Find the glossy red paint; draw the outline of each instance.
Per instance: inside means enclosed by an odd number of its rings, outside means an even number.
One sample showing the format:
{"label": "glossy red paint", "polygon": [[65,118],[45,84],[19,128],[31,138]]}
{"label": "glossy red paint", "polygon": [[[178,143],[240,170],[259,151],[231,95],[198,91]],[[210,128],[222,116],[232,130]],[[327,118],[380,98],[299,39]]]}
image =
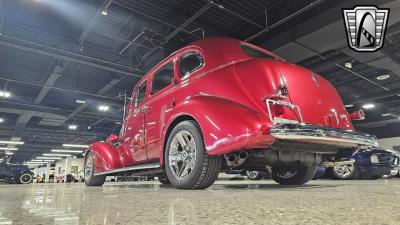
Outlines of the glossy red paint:
{"label": "glossy red paint", "polygon": [[[92,145],[90,150],[96,152],[97,164],[96,172],[102,172],[149,162],[159,162],[163,166],[164,145],[168,137],[168,131],[172,128],[176,121],[189,118],[194,120],[200,125],[207,153],[213,155],[220,155],[255,148],[265,148],[274,143],[275,139],[268,131],[275,125],[271,120],[266,104],[266,99],[272,99],[286,101],[298,106],[301,112],[290,110],[285,107],[271,106],[271,114],[273,118],[290,121],[298,121],[310,124],[349,130],[354,130],[350,117],[334,87],[326,80],[317,74],[299,66],[288,63],[277,56],[261,48],[237,40],[225,38],[207,38],[193,43],[179,50],[164,60],[147,73],[135,87],[132,96],[124,123],[124,128],[119,137],[119,144],[115,148],[111,143],[99,142]],[[173,63],[174,77],[169,85],[157,93],[151,93],[152,81],[154,74],[169,63]],[[198,70],[187,76],[181,76],[180,65],[181,57],[189,53],[198,53],[203,59],[204,65]],[[271,56],[271,59],[259,59],[251,57],[242,50],[241,43]],[[147,92],[140,103],[133,102],[137,98],[140,87]],[[282,86],[287,93],[279,94]]]}

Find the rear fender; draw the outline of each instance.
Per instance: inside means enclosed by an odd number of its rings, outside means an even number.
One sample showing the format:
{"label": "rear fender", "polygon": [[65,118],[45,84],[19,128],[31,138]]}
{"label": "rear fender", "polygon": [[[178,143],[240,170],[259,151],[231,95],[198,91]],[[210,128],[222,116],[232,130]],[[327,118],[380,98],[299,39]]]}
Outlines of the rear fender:
{"label": "rear fender", "polygon": [[115,169],[122,168],[124,165],[122,161],[118,150],[110,144],[106,142],[100,141],[101,142],[96,142],[90,145],[88,151],[85,156],[86,159],[88,152],[93,152],[94,157],[95,167],[95,173],[98,173],[107,171]]}
{"label": "rear fender", "polygon": [[[208,96],[203,95],[188,98],[178,104],[166,113],[166,118],[170,118],[163,130],[163,136],[166,143],[169,135],[165,133],[175,120],[182,116],[189,116],[195,119],[201,129],[206,149],[209,155],[220,155],[234,151],[238,151],[244,148],[247,148],[270,145],[275,139],[268,135],[269,129],[272,125],[266,116],[250,108],[232,101],[218,97],[212,96]],[[163,159],[163,153],[160,157]]]}

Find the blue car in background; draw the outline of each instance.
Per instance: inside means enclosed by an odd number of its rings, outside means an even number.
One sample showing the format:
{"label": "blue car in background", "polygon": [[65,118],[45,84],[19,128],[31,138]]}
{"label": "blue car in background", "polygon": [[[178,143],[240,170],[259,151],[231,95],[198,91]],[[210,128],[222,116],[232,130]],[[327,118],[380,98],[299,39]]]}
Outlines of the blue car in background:
{"label": "blue car in background", "polygon": [[[342,152],[343,155],[337,156],[337,160],[335,162],[334,167],[327,168],[325,172],[325,176],[330,177],[337,179],[376,179],[381,177],[385,175],[390,175],[393,168],[392,161],[393,163],[393,156],[390,152],[380,149],[360,149],[351,154],[352,149],[349,149],[348,156],[346,156],[346,152]],[[321,167],[319,170],[322,171]]]}
{"label": "blue car in background", "polygon": [[27,166],[23,165],[13,164],[2,162],[0,164],[0,179],[8,183],[25,184],[27,184],[32,183],[33,179],[33,173]]}

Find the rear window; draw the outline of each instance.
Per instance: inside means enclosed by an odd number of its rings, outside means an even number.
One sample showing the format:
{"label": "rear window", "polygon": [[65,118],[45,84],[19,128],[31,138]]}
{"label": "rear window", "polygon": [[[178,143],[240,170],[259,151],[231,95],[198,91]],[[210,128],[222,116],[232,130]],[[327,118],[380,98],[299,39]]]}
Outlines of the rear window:
{"label": "rear window", "polygon": [[195,72],[204,66],[204,61],[200,54],[195,52],[191,52],[191,53],[186,54],[181,58],[180,63],[181,77],[184,77],[189,75]]}
{"label": "rear window", "polygon": [[253,58],[262,58],[273,59],[280,60],[280,59],[272,55],[266,53],[254,48],[249,46],[245,44],[241,44],[241,47],[244,52],[249,56]]}

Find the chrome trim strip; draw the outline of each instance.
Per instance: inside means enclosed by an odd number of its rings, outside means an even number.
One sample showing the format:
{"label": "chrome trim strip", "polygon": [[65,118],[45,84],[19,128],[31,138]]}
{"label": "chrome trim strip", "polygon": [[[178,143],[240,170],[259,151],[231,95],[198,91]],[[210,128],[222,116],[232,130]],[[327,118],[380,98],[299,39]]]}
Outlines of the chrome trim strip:
{"label": "chrome trim strip", "polygon": [[114,173],[129,171],[134,170],[151,169],[160,168],[160,163],[149,163],[151,164],[146,164],[134,166],[121,168],[117,169],[94,174],[95,176],[98,175],[102,175]]}
{"label": "chrome trim strip", "polygon": [[359,132],[350,131],[322,126],[305,124],[279,124],[271,128],[271,135],[276,138],[281,139],[297,140],[301,141],[316,142],[330,142],[329,144],[340,146],[369,146],[378,147],[378,142],[375,136]]}

